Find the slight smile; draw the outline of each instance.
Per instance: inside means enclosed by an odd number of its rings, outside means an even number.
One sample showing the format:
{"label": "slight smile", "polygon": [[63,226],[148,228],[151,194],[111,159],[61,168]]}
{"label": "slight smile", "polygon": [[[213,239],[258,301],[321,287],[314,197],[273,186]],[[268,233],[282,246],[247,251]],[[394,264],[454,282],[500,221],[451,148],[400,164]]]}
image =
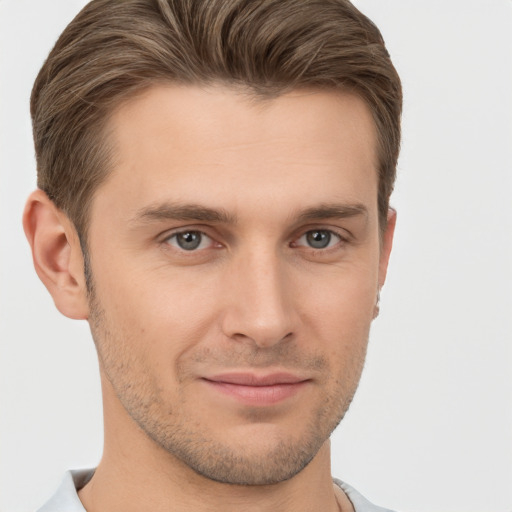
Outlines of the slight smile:
{"label": "slight smile", "polygon": [[285,400],[293,396],[306,386],[310,379],[305,379],[289,373],[277,373],[258,376],[253,373],[238,372],[218,375],[203,379],[208,385],[220,392],[230,396],[245,404],[255,406],[268,406]]}

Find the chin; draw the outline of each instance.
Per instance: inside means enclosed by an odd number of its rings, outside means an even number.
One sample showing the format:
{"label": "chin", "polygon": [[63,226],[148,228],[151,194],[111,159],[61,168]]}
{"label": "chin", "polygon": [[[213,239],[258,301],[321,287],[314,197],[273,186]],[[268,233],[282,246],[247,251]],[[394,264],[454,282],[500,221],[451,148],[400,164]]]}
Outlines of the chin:
{"label": "chin", "polygon": [[318,442],[319,446],[298,446],[282,442],[272,448],[260,449],[252,446],[250,450],[223,445],[210,445],[203,451],[192,453],[181,453],[181,460],[196,473],[211,480],[230,485],[247,485],[254,486],[273,485],[290,479],[299,473],[308,465],[318,452],[323,443]]}
{"label": "chin", "polygon": [[253,486],[274,485],[292,478],[303,470],[313,460],[341,419],[342,413],[336,416],[322,417],[320,422],[310,420],[309,424],[305,422],[299,432],[269,422],[244,426],[233,430],[223,429],[222,436],[215,436],[212,432],[205,429],[201,432],[191,427],[192,421],[187,427],[174,425],[171,433],[167,428],[167,435],[155,431],[147,432],[153,440],[171,455],[179,460],[197,474],[210,480],[231,485],[249,485]]}

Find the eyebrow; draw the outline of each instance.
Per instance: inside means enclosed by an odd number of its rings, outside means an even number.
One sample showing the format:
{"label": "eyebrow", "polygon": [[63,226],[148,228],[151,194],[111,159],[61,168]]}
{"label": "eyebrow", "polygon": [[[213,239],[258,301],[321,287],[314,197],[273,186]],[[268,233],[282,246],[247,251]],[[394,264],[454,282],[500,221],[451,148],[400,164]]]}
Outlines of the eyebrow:
{"label": "eyebrow", "polygon": [[298,222],[303,222],[315,220],[336,219],[342,219],[360,216],[368,218],[368,210],[366,206],[360,203],[352,204],[329,203],[309,208],[301,212],[298,217]]}
{"label": "eyebrow", "polygon": [[[173,220],[184,221],[195,221],[217,223],[232,225],[236,224],[237,220],[236,216],[221,208],[217,209],[211,208],[196,204],[163,203],[146,207],[139,210],[131,220],[130,223],[140,223],[144,224],[156,221]],[[351,204],[326,203],[300,211],[297,218],[298,223],[316,220],[335,219],[341,219],[359,216],[368,217],[368,209],[361,203]]]}
{"label": "eyebrow", "polygon": [[165,204],[153,205],[139,210],[131,220],[132,223],[145,223],[155,221],[171,220],[188,221],[196,221],[217,223],[232,224],[236,224],[236,217],[223,209],[215,209],[195,204],[186,204],[164,203]]}

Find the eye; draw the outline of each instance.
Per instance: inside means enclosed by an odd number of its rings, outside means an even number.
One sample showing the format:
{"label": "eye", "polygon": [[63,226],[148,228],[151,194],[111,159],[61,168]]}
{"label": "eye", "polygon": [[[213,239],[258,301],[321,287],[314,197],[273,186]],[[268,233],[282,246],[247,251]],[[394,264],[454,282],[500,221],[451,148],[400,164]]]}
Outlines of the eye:
{"label": "eye", "polygon": [[204,249],[208,247],[212,244],[212,239],[200,231],[189,230],[173,234],[173,235],[166,239],[166,243],[170,245],[186,251],[194,251],[198,249]]}
{"label": "eye", "polygon": [[308,246],[314,249],[324,249],[329,248],[339,243],[342,239],[341,237],[332,231],[328,230],[320,229],[317,229],[308,231],[299,238],[296,244],[300,246]]}

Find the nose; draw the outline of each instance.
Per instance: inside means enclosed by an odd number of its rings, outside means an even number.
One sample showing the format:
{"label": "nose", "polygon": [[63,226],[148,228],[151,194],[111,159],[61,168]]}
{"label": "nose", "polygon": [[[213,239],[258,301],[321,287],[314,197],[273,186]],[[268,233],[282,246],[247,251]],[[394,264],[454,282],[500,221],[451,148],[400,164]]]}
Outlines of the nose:
{"label": "nose", "polygon": [[293,286],[291,278],[287,275],[285,264],[280,260],[278,255],[270,253],[265,255],[255,250],[252,254],[241,257],[230,269],[226,292],[227,301],[222,320],[222,328],[225,335],[234,340],[251,342],[260,348],[268,348],[292,338],[297,327],[297,316],[293,302]]}

